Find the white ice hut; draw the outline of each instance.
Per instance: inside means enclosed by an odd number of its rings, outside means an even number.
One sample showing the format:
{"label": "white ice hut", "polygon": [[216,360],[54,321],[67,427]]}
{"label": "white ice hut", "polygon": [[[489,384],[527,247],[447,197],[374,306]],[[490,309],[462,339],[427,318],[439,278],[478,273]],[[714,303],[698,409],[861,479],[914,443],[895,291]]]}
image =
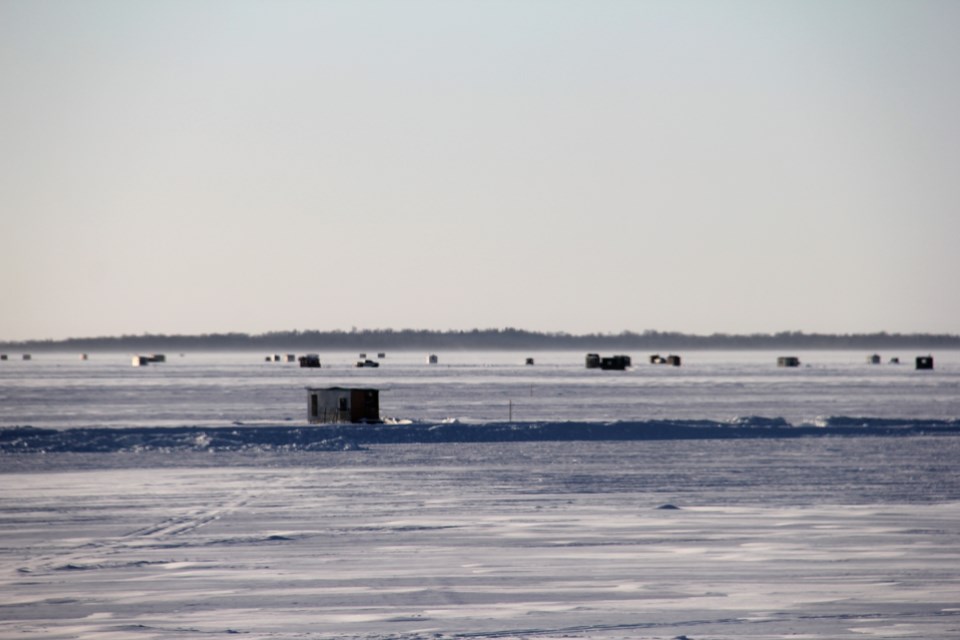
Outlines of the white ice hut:
{"label": "white ice hut", "polygon": [[321,388],[315,388],[307,387],[307,398],[308,423],[381,423],[379,412],[379,390],[368,388],[343,388],[339,387]]}

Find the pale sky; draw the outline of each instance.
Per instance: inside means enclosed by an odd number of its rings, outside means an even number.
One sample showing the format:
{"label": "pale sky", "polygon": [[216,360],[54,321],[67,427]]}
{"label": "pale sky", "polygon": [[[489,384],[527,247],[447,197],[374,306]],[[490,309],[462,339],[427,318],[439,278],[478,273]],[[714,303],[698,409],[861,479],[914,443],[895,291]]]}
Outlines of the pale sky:
{"label": "pale sky", "polygon": [[599,0],[363,1],[0,1],[0,341],[127,334],[370,328],[466,329],[507,327],[576,333],[656,330],[691,332],[960,332],[960,3],[954,0],[654,1]]}

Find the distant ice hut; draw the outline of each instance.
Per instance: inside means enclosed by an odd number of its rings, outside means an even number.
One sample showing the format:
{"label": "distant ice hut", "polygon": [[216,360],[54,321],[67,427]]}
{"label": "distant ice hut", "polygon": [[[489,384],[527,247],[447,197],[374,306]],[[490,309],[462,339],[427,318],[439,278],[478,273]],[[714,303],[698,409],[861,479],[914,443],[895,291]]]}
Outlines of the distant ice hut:
{"label": "distant ice hut", "polygon": [[654,354],[650,356],[649,360],[651,364],[662,364],[674,366],[681,366],[681,356],[672,354],[665,357],[665,358],[658,354]]}
{"label": "distant ice hut", "polygon": [[625,370],[632,366],[632,361],[630,356],[624,355],[618,355],[603,357],[595,353],[587,353],[585,360],[585,368],[592,369],[598,368],[604,370]]}
{"label": "distant ice hut", "polygon": [[600,368],[603,370],[615,370],[622,371],[632,366],[632,360],[630,356],[624,355],[615,355],[608,357],[601,357],[600,364]]}
{"label": "distant ice hut", "polygon": [[379,412],[379,390],[368,388],[344,388],[340,387],[320,388],[307,387],[307,400],[308,422],[313,423],[381,423]]}
{"label": "distant ice hut", "polygon": [[932,355],[928,355],[926,356],[917,356],[915,360],[915,366],[917,370],[930,370],[934,369],[934,360]]}
{"label": "distant ice hut", "polygon": [[792,356],[782,356],[777,358],[777,367],[800,367],[800,361],[798,357]]}
{"label": "distant ice hut", "polygon": [[299,357],[299,366],[302,368],[321,368],[321,363],[319,358],[319,354],[308,354]]}

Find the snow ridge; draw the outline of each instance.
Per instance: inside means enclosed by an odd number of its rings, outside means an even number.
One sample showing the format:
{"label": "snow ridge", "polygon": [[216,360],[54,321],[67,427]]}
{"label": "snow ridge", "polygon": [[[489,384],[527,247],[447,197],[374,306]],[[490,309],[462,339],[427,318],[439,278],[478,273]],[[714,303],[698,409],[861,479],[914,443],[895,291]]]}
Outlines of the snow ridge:
{"label": "snow ridge", "polygon": [[368,444],[571,441],[678,440],[786,438],[835,436],[844,437],[888,437],[926,435],[960,435],[960,420],[901,419],[838,416],[818,418],[810,423],[791,424],[781,418],[746,417],[725,421],[695,420],[670,420],[591,422],[497,422],[481,423],[443,422],[328,425],[318,426],[247,426],[211,427],[207,426],[49,429],[24,426],[0,429],[0,453],[162,451],[167,450],[248,451],[354,451]]}

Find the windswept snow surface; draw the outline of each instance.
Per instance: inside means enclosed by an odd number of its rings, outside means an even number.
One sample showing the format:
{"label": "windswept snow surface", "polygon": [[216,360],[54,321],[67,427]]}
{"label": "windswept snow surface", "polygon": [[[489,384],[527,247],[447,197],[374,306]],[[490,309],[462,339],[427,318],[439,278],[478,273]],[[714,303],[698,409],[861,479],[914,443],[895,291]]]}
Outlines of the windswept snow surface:
{"label": "windswept snow surface", "polygon": [[[781,639],[960,638],[960,499],[957,358],[937,355],[937,370],[919,373],[910,365],[870,367],[859,354],[799,354],[810,367],[778,371],[766,354],[692,354],[679,369],[641,364],[629,372],[586,372],[577,354],[537,354],[537,366],[523,368],[521,356],[459,354],[430,369],[420,357],[388,357],[380,369],[353,370],[349,357],[318,372],[243,356],[185,357],[141,370],[103,356],[84,363],[40,354],[31,362],[0,362],[0,638],[205,638],[216,637],[395,640],[514,638]],[[305,386],[378,386],[384,412],[411,421],[374,427],[311,427],[304,424]]]}
{"label": "windswept snow surface", "polygon": [[455,638],[807,638],[960,638],[960,481],[955,471],[960,437],[904,437],[713,441],[591,442],[381,445],[362,451],[271,453],[114,453],[5,456],[31,469],[0,474],[0,638],[205,638],[236,634],[250,638],[450,639]]}

